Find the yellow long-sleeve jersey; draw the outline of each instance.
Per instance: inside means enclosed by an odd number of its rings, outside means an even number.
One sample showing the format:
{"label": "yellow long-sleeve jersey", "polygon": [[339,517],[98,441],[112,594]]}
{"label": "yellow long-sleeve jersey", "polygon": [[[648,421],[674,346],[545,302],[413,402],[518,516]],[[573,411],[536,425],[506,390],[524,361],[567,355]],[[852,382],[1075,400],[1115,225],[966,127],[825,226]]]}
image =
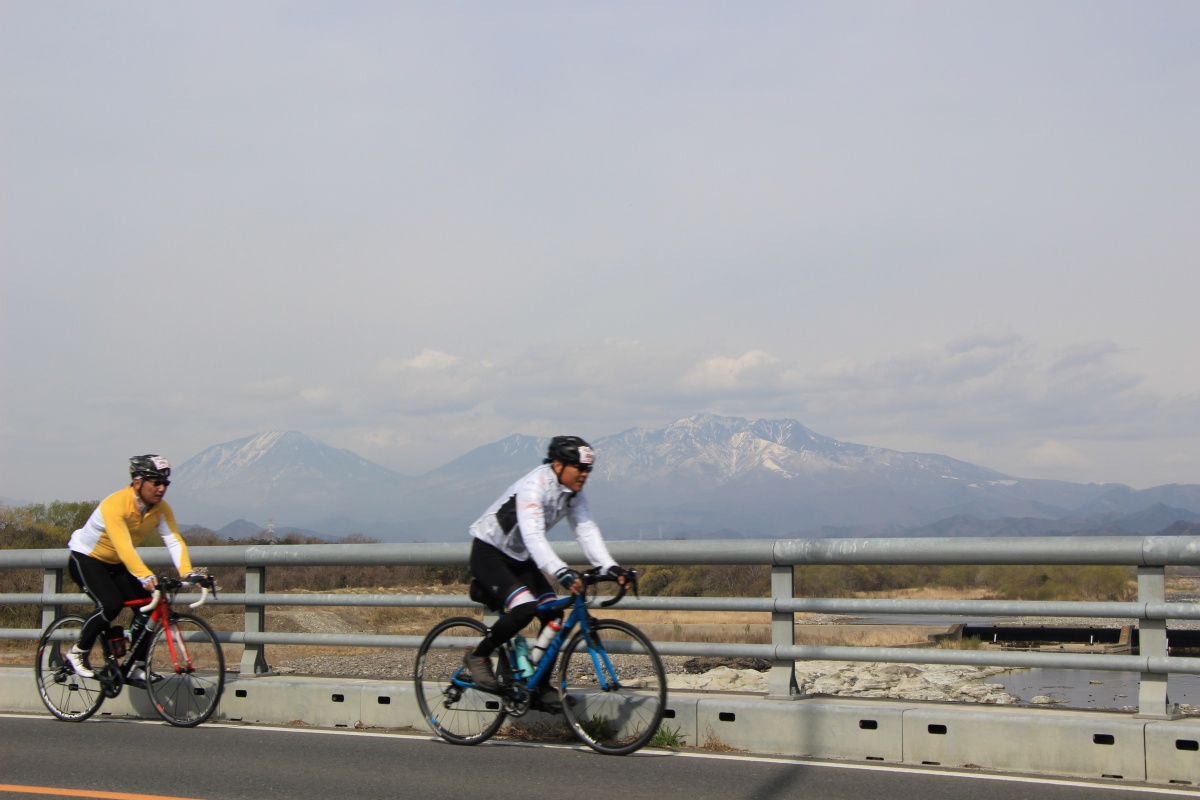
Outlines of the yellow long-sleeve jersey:
{"label": "yellow long-sleeve jersey", "polygon": [[68,543],[69,549],[111,564],[123,563],[130,572],[141,580],[153,574],[135,550],[149,531],[157,530],[168,550],[181,576],[193,571],[186,545],[179,533],[172,509],[162,500],[142,514],[139,510],[133,486],[128,486],[103,500],[82,527],[73,533]]}

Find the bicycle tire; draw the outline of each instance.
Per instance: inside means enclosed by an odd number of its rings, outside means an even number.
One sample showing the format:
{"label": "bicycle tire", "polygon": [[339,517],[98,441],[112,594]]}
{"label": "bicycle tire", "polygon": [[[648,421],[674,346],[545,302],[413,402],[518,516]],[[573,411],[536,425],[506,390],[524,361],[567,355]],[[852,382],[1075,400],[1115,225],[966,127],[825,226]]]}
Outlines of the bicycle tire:
{"label": "bicycle tire", "polygon": [[634,752],[649,742],[658,730],[666,709],[667,684],[662,660],[648,637],[634,626],[618,619],[590,621],[590,637],[580,628],[576,629],[564,647],[559,672],[558,686],[567,723],[578,738],[597,752],[608,755],[624,755]]}
{"label": "bicycle tire", "polygon": [[52,714],[60,720],[78,722],[88,719],[99,709],[105,698],[101,682],[95,678],[86,678],[75,673],[65,657],[64,650],[76,641],[86,621],[83,616],[71,614],[58,617],[46,627],[38,643],[34,669],[40,698]]}
{"label": "bicycle tire", "polygon": [[224,655],[220,644],[210,626],[203,620],[190,614],[172,613],[168,624],[155,632],[147,657],[147,677],[157,674],[163,679],[156,681],[147,679],[146,690],[156,711],[166,722],[179,727],[194,727],[209,719],[218,706],[224,687]]}
{"label": "bicycle tire", "polygon": [[466,647],[472,647],[485,635],[487,628],[481,621],[467,617],[452,617],[442,621],[427,633],[417,653],[415,668],[415,690],[422,715],[435,733],[447,742],[463,745],[477,745],[495,734],[507,717],[500,696],[456,684],[451,679],[463,668],[462,657]]}

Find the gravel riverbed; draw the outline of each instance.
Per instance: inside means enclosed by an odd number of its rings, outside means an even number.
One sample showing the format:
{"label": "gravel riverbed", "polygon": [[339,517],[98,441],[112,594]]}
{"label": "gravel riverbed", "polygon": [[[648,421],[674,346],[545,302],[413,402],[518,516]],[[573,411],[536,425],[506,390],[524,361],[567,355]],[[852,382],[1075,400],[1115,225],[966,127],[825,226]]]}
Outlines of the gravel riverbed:
{"label": "gravel riverbed", "polygon": [[[1023,698],[1005,691],[1004,686],[988,679],[1007,671],[1003,668],[903,663],[797,661],[796,679],[802,692],[816,695],[942,701],[1004,705],[1023,702],[1040,704],[1051,700],[1038,696]],[[271,666],[276,673],[361,678],[412,680],[415,649],[400,648],[381,652],[365,652],[342,655],[311,655],[273,660]],[[768,688],[767,662],[747,663],[746,659],[704,659],[676,656],[663,656],[670,688],[708,691],[766,693]],[[1042,618],[1013,619],[1007,623],[1054,627],[1119,627],[1136,621],[1120,619]],[[345,623],[326,612],[308,612],[300,626],[315,632],[342,628]],[[813,615],[803,620],[803,624],[855,624],[857,618],[840,615]],[[1198,627],[1200,622],[1178,621],[1172,627]],[[1187,713],[1197,713],[1189,707]]]}
{"label": "gravel riverbed", "polygon": [[[1020,701],[999,684],[987,682],[989,677],[1004,671],[1000,668],[981,668],[964,666],[814,661],[797,662],[797,682],[803,692],[820,695],[952,701],[973,703],[1010,704]],[[708,659],[674,656],[663,656],[670,689],[710,691],[764,693],[768,692],[768,672],[761,670],[766,662],[744,667],[744,660]],[[277,673],[403,680],[412,680],[415,650],[398,649],[394,652],[314,656],[282,661],[271,666]],[[457,652],[447,657],[459,659]]]}

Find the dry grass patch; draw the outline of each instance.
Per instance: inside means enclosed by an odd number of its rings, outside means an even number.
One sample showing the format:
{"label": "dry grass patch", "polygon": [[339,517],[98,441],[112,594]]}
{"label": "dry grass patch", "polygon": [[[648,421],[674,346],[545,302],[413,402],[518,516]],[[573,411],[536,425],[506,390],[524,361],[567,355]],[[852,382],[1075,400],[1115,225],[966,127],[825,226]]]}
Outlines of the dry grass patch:
{"label": "dry grass patch", "polygon": [[705,728],[705,737],[700,749],[719,752],[737,752],[738,749],[722,741],[710,725]]}
{"label": "dry grass patch", "polygon": [[[825,646],[898,647],[905,646],[926,646],[930,644],[930,637],[949,632],[946,626],[897,625],[797,625],[794,629],[794,641],[796,645]],[[713,643],[771,644],[770,625],[737,625],[645,624],[639,626],[653,641],[667,641]]]}
{"label": "dry grass patch", "polygon": [[962,589],[932,586],[919,587],[872,592],[858,592],[853,596],[860,599],[895,599],[936,600],[982,600],[1001,599],[999,595],[991,589],[974,587]]}
{"label": "dry grass patch", "polygon": [[32,667],[37,644],[36,640],[2,640],[0,644],[0,665],[7,666],[28,666]]}
{"label": "dry grass patch", "polygon": [[530,720],[514,721],[503,727],[498,734],[500,738],[528,742],[575,742],[579,741],[563,719],[535,721]]}
{"label": "dry grass patch", "polygon": [[[770,624],[770,612],[675,611],[659,610],[634,610],[617,608],[610,609],[593,608],[593,615],[602,618],[614,618],[623,620],[640,627],[653,624],[700,624],[725,625]],[[807,615],[797,614],[797,620]]]}
{"label": "dry grass patch", "polygon": [[948,626],[892,625],[833,625],[801,626],[795,628],[795,645],[825,646],[896,647],[931,645],[931,636],[948,633]]}

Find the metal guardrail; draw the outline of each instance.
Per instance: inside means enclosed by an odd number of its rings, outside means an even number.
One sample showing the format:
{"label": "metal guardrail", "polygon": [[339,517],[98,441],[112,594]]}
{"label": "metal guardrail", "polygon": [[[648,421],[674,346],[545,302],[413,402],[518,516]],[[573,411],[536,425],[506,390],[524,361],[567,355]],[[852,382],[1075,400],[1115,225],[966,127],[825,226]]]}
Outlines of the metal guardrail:
{"label": "metal guardrail", "polygon": [[[1139,717],[1170,718],[1178,715],[1166,696],[1169,674],[1200,674],[1200,658],[1170,657],[1167,647],[1167,621],[1200,619],[1200,604],[1165,602],[1165,567],[1200,564],[1200,537],[1050,537],[967,539],[869,539],[610,542],[610,552],[622,563],[638,565],[766,565],[771,567],[771,598],[698,598],[660,597],[625,600],[622,608],[667,610],[754,611],[771,613],[772,644],[655,642],[668,655],[750,657],[772,660],[768,697],[782,699],[799,696],[793,662],[806,659],[1129,671],[1140,672]],[[245,646],[240,670],[247,675],[267,673],[265,646],[283,644],[384,647],[416,647],[421,636],[274,633],[264,630],[266,606],[473,607],[466,595],[288,594],[265,592],[267,568],[290,566],[461,566],[467,563],[470,545],[464,544],[389,544],[217,546],[192,548],[192,562],[208,567],[244,567],[246,592],[221,595],[214,603],[245,606],[244,630],[217,633],[220,640]],[[814,564],[861,565],[1112,565],[1137,567],[1137,602],[882,600],[799,598],[793,596],[794,566]],[[1108,617],[1138,620],[1141,654],[1129,655],[795,645],[794,615],[801,612],[896,615]],[[89,602],[85,595],[63,592],[66,550],[0,550],[0,569],[43,569],[42,594],[1,594],[0,603],[41,605],[44,626],[67,605]],[[170,568],[169,554],[161,548],[139,551],[148,566]],[[555,548],[568,563],[587,563],[579,545],[556,542]],[[0,629],[0,638],[33,639],[40,633],[32,629]]]}

